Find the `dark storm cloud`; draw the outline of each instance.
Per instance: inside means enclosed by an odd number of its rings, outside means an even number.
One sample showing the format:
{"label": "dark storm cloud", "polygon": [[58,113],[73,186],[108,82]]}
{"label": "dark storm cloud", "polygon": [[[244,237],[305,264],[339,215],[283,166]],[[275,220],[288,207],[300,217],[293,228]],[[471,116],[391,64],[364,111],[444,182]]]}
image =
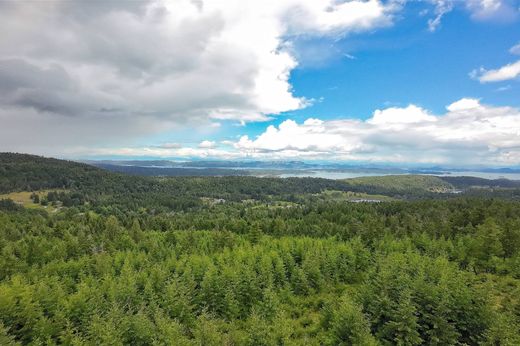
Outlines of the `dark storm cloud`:
{"label": "dark storm cloud", "polygon": [[[239,74],[246,72],[250,75],[255,75],[254,58],[244,69],[239,61],[233,67],[238,73],[233,72],[227,61],[233,60],[217,51],[208,56],[206,51],[210,40],[219,35],[223,25],[222,19],[217,13],[205,15],[181,16],[177,21],[167,18],[166,9],[161,6],[149,6],[142,1],[76,2],[51,2],[38,3],[8,2],[0,16],[0,31],[8,33],[0,39],[1,68],[0,77],[0,89],[8,92],[2,98],[2,104],[34,108],[41,111],[76,116],[92,113],[102,109],[118,109],[130,113],[153,114],[184,122],[184,112],[199,113],[199,118],[206,115],[209,109],[229,106],[248,106],[248,101],[243,101],[244,95],[230,92],[238,88],[247,91],[251,86],[250,77],[245,77],[243,83]],[[221,74],[227,74],[227,79],[210,77]]]}
{"label": "dark storm cloud", "polygon": [[64,115],[73,115],[80,114],[89,109],[88,96],[77,94],[80,89],[77,84],[59,64],[53,64],[46,68],[41,68],[26,62],[20,59],[0,60],[0,102],[5,105],[33,108],[38,111],[54,113]]}
{"label": "dark storm cloud", "polygon": [[[223,19],[219,12],[200,13],[200,6],[181,2],[178,13],[158,3],[150,1],[44,1],[40,2],[2,1],[0,7],[0,71],[0,146],[3,151],[16,146],[16,137],[10,136],[14,129],[40,133],[26,138],[39,138],[40,145],[53,138],[59,127],[72,136],[61,136],[62,140],[69,139],[68,145],[106,141],[143,136],[184,124],[195,124],[203,126],[211,121],[208,115],[218,109],[241,109],[248,113],[256,107],[250,103],[257,67],[255,57],[239,49],[232,51],[233,46],[212,45],[211,41],[218,38],[224,27]],[[63,121],[62,117],[77,118],[77,122]],[[38,129],[34,129],[28,124],[38,124]],[[111,138],[101,138],[107,131]]]}

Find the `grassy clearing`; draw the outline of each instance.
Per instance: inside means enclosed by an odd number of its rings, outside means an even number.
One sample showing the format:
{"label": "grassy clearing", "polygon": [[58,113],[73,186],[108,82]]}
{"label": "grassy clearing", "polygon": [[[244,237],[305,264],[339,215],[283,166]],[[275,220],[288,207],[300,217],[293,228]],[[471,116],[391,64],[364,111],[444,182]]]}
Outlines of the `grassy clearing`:
{"label": "grassy clearing", "polygon": [[39,196],[40,200],[44,197],[50,192],[65,192],[65,189],[48,189],[50,190],[27,191],[13,192],[6,194],[0,194],[0,199],[10,199],[26,208],[36,209],[51,210],[56,210],[55,206],[42,206],[44,205],[34,203],[30,196],[34,193]]}

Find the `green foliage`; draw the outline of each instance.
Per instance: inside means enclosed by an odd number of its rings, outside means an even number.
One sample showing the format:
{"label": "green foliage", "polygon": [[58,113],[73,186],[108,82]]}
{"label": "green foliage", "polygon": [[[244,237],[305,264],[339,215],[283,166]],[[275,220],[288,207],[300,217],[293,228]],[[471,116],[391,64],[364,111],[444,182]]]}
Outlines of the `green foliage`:
{"label": "green foliage", "polygon": [[[244,177],[156,179],[118,175],[79,164],[11,154],[1,154],[0,183],[2,191],[66,187],[67,191],[51,191],[41,200],[57,206],[55,212],[26,208],[8,200],[0,201],[0,345],[94,345],[519,345],[520,337],[520,203],[514,199],[473,197],[415,199],[440,194],[427,190],[447,187],[435,179],[410,177],[401,182],[392,180],[343,182],[314,179],[263,179]],[[415,197],[409,200],[374,203],[350,203],[342,199],[328,199],[325,190],[355,191]]]}
{"label": "green foliage", "polygon": [[418,345],[422,343],[440,345],[465,344],[475,344],[483,341],[482,331],[492,326],[491,309],[485,291],[477,289],[474,275],[461,271],[446,259],[441,257],[433,259],[411,252],[395,253],[379,258],[375,267],[371,270],[362,295],[366,311],[371,321],[372,329],[379,338],[388,342],[405,345]]}
{"label": "green foliage", "polygon": [[502,241],[504,240],[500,227],[495,223],[493,219],[489,218],[482,224],[477,227],[475,235],[471,245],[472,256],[475,260],[475,269],[482,270],[491,271],[495,269],[497,263],[501,257],[503,257],[504,253]]}
{"label": "green foliage", "polygon": [[328,344],[333,345],[357,345],[370,346],[379,344],[370,331],[370,325],[359,305],[353,302],[351,298],[347,296],[343,296],[333,305],[329,307],[328,319],[326,327],[329,331],[329,337]]}
{"label": "green foliage", "polygon": [[1,322],[0,325],[0,345],[11,346],[20,345],[20,343],[15,341],[15,339],[13,336],[9,335],[9,331]]}
{"label": "green foliage", "polygon": [[440,192],[444,192],[452,190],[455,186],[438,177],[423,175],[386,175],[388,176],[362,177],[345,180],[348,183],[355,186],[362,186],[366,188],[378,188],[392,190],[397,193]]}
{"label": "green foliage", "polygon": [[22,209],[22,207],[15,203],[13,200],[9,199],[0,199],[0,210],[9,211],[18,211]]}

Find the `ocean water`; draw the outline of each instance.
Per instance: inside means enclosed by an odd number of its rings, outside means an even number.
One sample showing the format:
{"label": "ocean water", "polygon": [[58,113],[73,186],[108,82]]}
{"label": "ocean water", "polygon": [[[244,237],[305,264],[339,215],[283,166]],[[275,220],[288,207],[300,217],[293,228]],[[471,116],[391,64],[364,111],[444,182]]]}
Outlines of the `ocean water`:
{"label": "ocean water", "polygon": [[[406,173],[385,173],[363,172],[359,171],[353,172],[344,171],[344,172],[320,170],[303,170],[298,172],[282,173],[276,176],[285,178],[290,177],[311,177],[331,179],[344,179],[369,176],[401,175],[408,174]],[[520,173],[502,173],[486,172],[464,171],[462,172],[455,171],[451,172],[445,172],[442,174],[432,174],[439,176],[469,176],[490,179],[499,179],[520,180]]]}

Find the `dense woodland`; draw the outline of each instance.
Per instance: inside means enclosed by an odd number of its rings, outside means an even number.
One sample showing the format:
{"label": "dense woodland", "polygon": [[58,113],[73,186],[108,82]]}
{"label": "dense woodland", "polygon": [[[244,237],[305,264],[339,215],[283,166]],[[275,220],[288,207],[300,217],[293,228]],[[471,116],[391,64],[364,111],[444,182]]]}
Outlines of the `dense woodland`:
{"label": "dense woodland", "polygon": [[[516,181],[415,176],[334,180],[303,178],[206,177],[139,177],[109,172],[83,164],[16,154],[0,154],[0,202],[0,345],[446,345],[520,345],[520,185]],[[8,198],[6,194],[22,191],[33,192],[31,203],[23,205]],[[357,202],[341,197],[348,194],[383,200],[379,202]],[[55,189],[37,198],[37,191]]]}

